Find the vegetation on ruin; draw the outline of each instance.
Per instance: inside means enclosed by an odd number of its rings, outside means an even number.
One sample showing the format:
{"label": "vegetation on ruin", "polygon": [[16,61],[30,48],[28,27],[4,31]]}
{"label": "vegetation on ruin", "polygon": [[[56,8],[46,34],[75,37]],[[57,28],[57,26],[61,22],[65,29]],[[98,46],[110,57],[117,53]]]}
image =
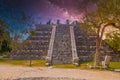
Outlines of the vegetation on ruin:
{"label": "vegetation on ruin", "polygon": [[105,28],[109,27],[107,26],[112,26],[116,28],[119,28],[120,30],[120,17],[119,13],[120,15],[120,9],[119,11],[120,5],[120,0],[113,0],[115,1],[111,0],[107,1],[109,0],[102,0],[94,1],[96,0],[91,0],[89,1],[95,2],[96,6],[96,10],[92,12],[89,12],[89,9],[85,8],[86,15],[83,17],[83,23],[81,23],[81,26],[85,28],[88,32],[96,32],[97,37],[96,40],[96,52],[95,56],[94,65],[95,66],[99,65],[100,61],[100,51],[102,40],[102,39],[104,32]]}
{"label": "vegetation on ruin", "polygon": [[[9,14],[5,16],[7,17],[4,16],[6,15],[0,15],[0,55],[2,55],[8,53],[9,53],[10,49],[14,50],[15,49],[21,45],[21,44],[25,44],[21,42],[23,41],[27,38],[26,37],[30,35],[32,28],[33,30],[34,20],[32,15],[26,15],[24,11],[20,11],[19,15],[18,13],[19,17],[18,19],[18,17],[14,15],[13,10],[10,8],[9,7],[5,2],[1,3],[5,6],[1,7],[0,6],[0,10],[1,14]],[[12,19],[12,22],[6,20],[6,17]],[[7,46],[4,45],[5,40],[7,42],[6,44]],[[7,50],[3,50],[3,48],[1,47],[5,47],[4,49],[6,48]],[[14,25],[13,23],[14,21]],[[21,28],[22,27],[24,28]]]}
{"label": "vegetation on ruin", "polygon": [[[81,26],[85,27],[85,29],[91,32],[93,31],[97,31],[97,37],[96,44],[97,42],[96,48],[97,46],[95,58],[94,64],[93,62],[84,62],[79,65],[81,66],[76,67],[72,64],[57,64],[52,67],[61,68],[74,68],[87,69],[87,66],[85,65],[89,64],[94,65],[92,64],[98,65],[100,62],[100,58],[99,60],[100,54],[100,49],[102,41],[102,38],[104,33],[104,29],[108,27],[107,26],[111,25],[117,28],[120,28],[120,10],[120,0],[97,0],[99,1],[95,4],[99,6],[98,7],[96,10],[91,13],[88,12],[88,9],[85,10],[87,14],[83,17],[84,23],[81,23]],[[0,20],[0,55],[2,54],[6,54],[10,52],[12,48],[13,50],[15,49],[23,43],[20,43],[21,40],[24,40],[24,34],[30,34],[31,32],[31,36],[35,34],[34,31],[31,31],[23,30],[19,32],[16,32],[9,26],[10,24],[6,22],[1,19]],[[119,55],[120,51],[120,39],[119,34],[115,34],[113,35],[108,35],[108,39],[107,37],[106,42],[112,47],[113,47],[117,54],[118,53]],[[0,64],[15,65],[25,66],[29,66],[29,64],[30,60],[12,60],[1,58],[0,59]],[[31,27],[32,26],[31,23],[35,23],[32,20],[32,16],[26,16],[24,12],[22,12],[21,15],[21,20],[14,19],[18,21],[15,22],[19,22],[21,24],[26,24],[26,25]],[[34,66],[45,66],[45,61],[43,60],[32,60],[31,65]],[[111,62],[110,65],[111,68],[116,69],[120,69],[120,62]],[[29,24],[26,22],[29,18],[32,22]],[[10,33],[14,33],[14,36],[10,37]],[[88,0],[91,1],[96,1],[94,0]],[[14,18],[15,18],[14,15],[12,15],[13,17]],[[103,25],[103,27],[100,26]],[[13,13],[9,13],[11,14]],[[99,35],[100,34],[102,35]]]}
{"label": "vegetation on ruin", "polygon": [[114,50],[114,51],[117,55],[118,53],[120,57],[120,33],[116,32],[115,31],[112,35],[108,34],[106,39],[105,40]]}

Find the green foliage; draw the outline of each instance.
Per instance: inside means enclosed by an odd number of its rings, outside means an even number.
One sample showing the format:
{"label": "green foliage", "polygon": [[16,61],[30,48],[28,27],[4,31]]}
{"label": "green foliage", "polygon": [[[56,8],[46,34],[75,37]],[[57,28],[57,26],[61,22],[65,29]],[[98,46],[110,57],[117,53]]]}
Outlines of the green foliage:
{"label": "green foliage", "polygon": [[106,40],[105,41],[116,51],[120,52],[120,33],[115,32],[114,34],[113,32],[113,35],[108,34]]}
{"label": "green foliage", "polygon": [[[83,21],[85,22],[81,23],[81,26],[85,27],[89,32],[90,29],[94,30],[97,29],[100,23],[115,23],[116,25],[116,27],[120,28],[120,14],[119,16],[120,12],[120,0],[108,0],[110,1],[106,0],[99,0],[95,3],[97,7],[97,9],[95,11],[89,12],[86,7],[86,11],[85,9],[86,13],[84,17],[83,16]],[[89,0],[92,2],[95,2],[91,0]]]}
{"label": "green foliage", "polygon": [[7,40],[3,40],[1,45],[1,49],[0,52],[5,53],[5,52],[9,52],[13,49],[11,49]]}
{"label": "green foliage", "polygon": [[99,0],[98,6],[98,10],[97,8],[96,14],[99,14],[100,15],[102,20],[105,22],[110,22],[108,23],[112,22],[118,24],[117,26],[120,28],[120,14],[119,16],[120,12],[120,0],[108,0],[110,1],[106,0],[101,0],[100,2]]}
{"label": "green foliage", "polygon": [[31,30],[33,31],[30,31],[30,36],[34,36],[35,35],[35,31]]}
{"label": "green foliage", "polygon": [[[16,14],[20,16],[18,16],[14,15],[14,11],[9,6],[6,2],[2,1],[1,0],[2,3],[0,5],[3,5],[1,6],[0,7],[0,41],[4,40],[3,37],[5,38],[3,35],[4,31],[9,31],[12,36],[11,37],[14,41],[14,39],[19,40],[20,38],[21,42],[23,38],[24,40],[27,30],[26,30],[27,28],[30,32],[30,29],[32,29],[35,23],[34,21],[34,17],[33,16],[29,14],[29,15],[24,12],[25,11],[19,10],[18,12],[20,13]],[[10,18],[13,22],[15,24],[13,24],[9,22],[9,23],[8,25],[7,21],[8,23],[7,18]],[[13,29],[13,26],[18,28],[17,31]],[[21,27],[23,27],[24,25],[24,32]],[[1,27],[5,29],[3,29],[1,31]],[[3,15],[3,14],[7,14],[8,15]]]}
{"label": "green foliage", "polygon": [[[102,40],[102,38],[104,34],[105,28],[109,27],[107,26],[112,26],[120,29],[120,14],[119,16],[120,12],[120,0],[96,0],[98,1],[93,4],[96,4],[96,9],[94,11],[90,12],[89,9],[88,10],[86,6],[85,10],[85,14],[86,13],[83,18],[83,23],[82,21],[81,25],[83,28],[84,29],[88,32],[90,33],[91,32],[96,32],[97,37],[96,38],[96,50],[94,62],[95,67],[97,65],[99,65],[100,61],[100,51],[101,45],[100,47]],[[113,48],[117,48],[115,46],[118,46],[118,44],[114,43],[114,45],[113,44],[111,45],[115,47]],[[90,2],[94,2],[93,0],[89,0]]]}
{"label": "green foliage", "polygon": [[[5,30],[8,28],[9,24],[0,19],[0,42],[2,42],[6,37],[5,33],[7,32]],[[0,45],[1,45],[1,44],[0,43]]]}
{"label": "green foliage", "polygon": [[11,40],[10,35],[9,31],[8,33],[8,27],[10,25],[1,19],[0,20],[0,54],[4,54],[2,53],[6,54],[6,52],[10,52],[11,50],[11,48],[9,46]]}

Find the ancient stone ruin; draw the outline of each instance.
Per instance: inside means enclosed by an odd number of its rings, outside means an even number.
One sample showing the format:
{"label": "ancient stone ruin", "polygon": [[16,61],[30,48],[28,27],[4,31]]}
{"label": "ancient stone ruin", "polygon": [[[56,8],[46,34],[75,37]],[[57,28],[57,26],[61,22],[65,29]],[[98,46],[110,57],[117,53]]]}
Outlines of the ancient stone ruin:
{"label": "ancient stone ruin", "polygon": [[[67,19],[67,24],[60,24],[59,20],[57,23],[58,24],[50,24],[52,23],[46,24],[40,24],[36,25],[35,34],[35,35],[28,38],[25,44],[20,47],[16,50],[12,51],[10,58],[13,59],[45,59],[46,61],[46,65],[57,64],[67,64],[72,63],[76,65],[77,65],[82,61],[88,61],[93,60],[94,54],[95,54],[96,44],[96,37],[95,33],[93,34],[88,35],[87,32],[83,31],[80,27],[80,26],[77,22],[75,23],[69,24],[69,22]],[[114,51],[103,41],[101,49],[101,55],[104,56],[107,54],[111,55],[110,54]],[[102,60],[102,57],[101,58]]]}

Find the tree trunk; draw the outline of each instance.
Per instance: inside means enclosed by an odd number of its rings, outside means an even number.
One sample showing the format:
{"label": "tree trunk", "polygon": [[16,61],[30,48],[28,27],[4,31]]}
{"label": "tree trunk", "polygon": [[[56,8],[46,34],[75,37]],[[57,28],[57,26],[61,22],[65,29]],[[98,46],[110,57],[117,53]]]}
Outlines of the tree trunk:
{"label": "tree trunk", "polygon": [[94,67],[98,66],[100,62],[100,41],[99,37],[97,37],[96,42],[96,50],[94,62]]}
{"label": "tree trunk", "polygon": [[32,60],[31,57],[32,59],[31,54],[31,50],[30,53],[30,61],[29,66],[32,66]]}
{"label": "tree trunk", "polygon": [[[98,66],[100,64],[100,56],[101,54],[100,53],[101,44],[102,44],[102,37],[103,37],[104,31],[106,27],[112,25],[112,26],[115,26],[115,24],[114,23],[108,23],[104,25],[103,28],[101,29],[101,26],[103,23],[102,23],[98,26],[98,30],[97,30],[97,37],[96,37],[96,53],[95,53],[95,58],[94,58],[94,67]],[[101,31],[100,31],[101,30]]]}
{"label": "tree trunk", "polygon": [[95,68],[98,64],[99,66],[100,58],[100,37],[99,32],[100,34],[101,24],[103,23],[100,23],[98,27],[96,40],[96,51],[94,59],[94,66]]}
{"label": "tree trunk", "polygon": [[32,66],[32,60],[30,58],[30,62],[29,66]]}

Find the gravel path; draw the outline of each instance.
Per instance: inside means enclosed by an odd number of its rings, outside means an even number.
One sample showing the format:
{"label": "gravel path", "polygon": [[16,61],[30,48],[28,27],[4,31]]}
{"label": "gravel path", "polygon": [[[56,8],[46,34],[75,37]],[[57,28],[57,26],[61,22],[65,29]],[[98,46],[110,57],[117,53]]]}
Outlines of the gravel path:
{"label": "gravel path", "polygon": [[0,80],[120,80],[120,73],[113,72],[109,71],[96,71],[88,70],[72,69],[60,69],[56,68],[44,67],[28,67],[16,66],[0,65]]}

